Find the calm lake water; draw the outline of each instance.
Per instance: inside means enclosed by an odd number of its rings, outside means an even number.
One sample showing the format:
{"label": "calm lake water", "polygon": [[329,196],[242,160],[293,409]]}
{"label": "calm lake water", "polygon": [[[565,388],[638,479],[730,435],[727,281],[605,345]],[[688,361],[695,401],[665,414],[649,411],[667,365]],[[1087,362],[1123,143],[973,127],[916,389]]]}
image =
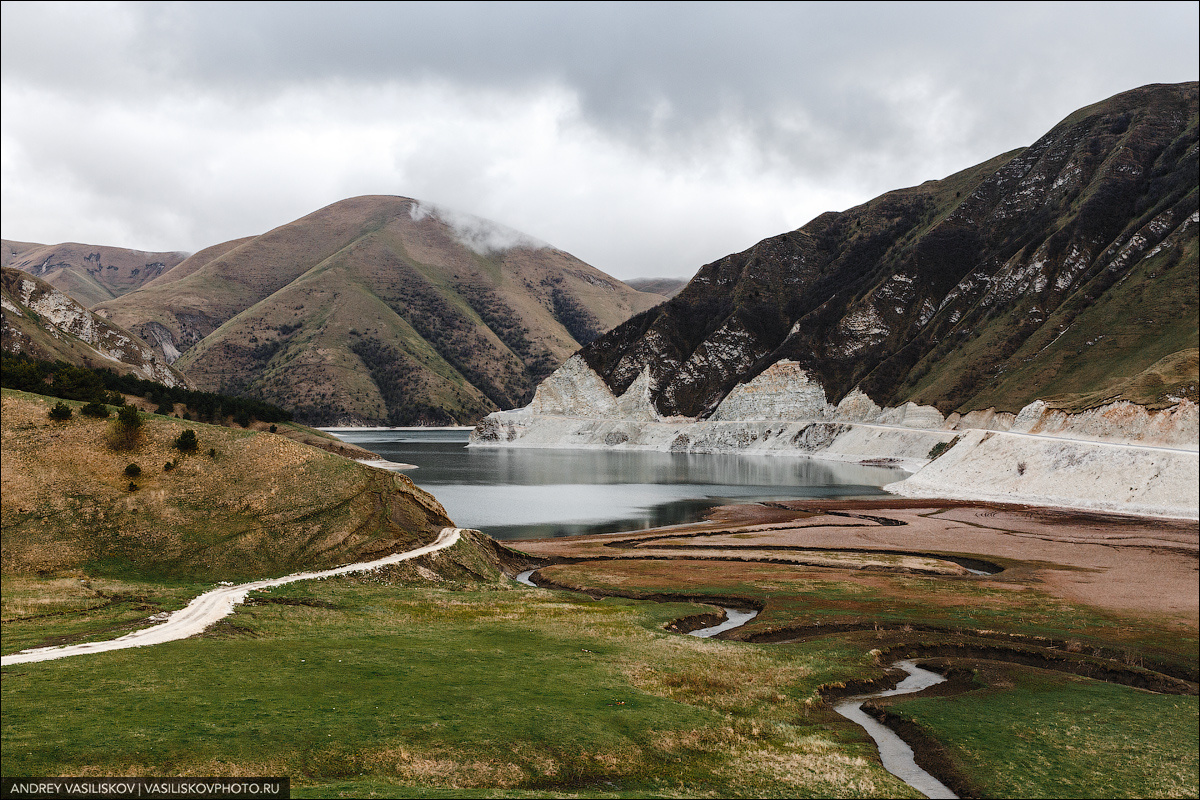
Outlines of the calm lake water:
{"label": "calm lake water", "polygon": [[633,530],[698,520],[706,509],[727,503],[802,498],[881,496],[881,485],[902,479],[908,474],[898,469],[769,456],[701,455],[634,451],[539,449],[467,448],[468,431],[427,430],[333,431],[338,437],[376,453],[388,460],[418,466],[404,473],[438,498],[458,526],[482,530],[497,539],[535,538]]}

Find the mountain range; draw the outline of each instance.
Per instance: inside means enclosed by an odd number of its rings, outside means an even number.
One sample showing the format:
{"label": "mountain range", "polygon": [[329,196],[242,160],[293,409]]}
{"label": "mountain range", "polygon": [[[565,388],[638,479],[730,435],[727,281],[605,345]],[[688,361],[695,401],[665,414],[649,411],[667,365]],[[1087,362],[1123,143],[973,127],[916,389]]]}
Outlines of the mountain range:
{"label": "mountain range", "polygon": [[[297,419],[312,424],[408,425],[472,423],[491,411],[527,403],[536,385],[583,344],[665,297],[636,291],[565,252],[487,220],[403,197],[369,196],[343,200],[266,233],[208,247],[159,271],[141,270],[137,277],[147,278],[132,291],[115,291],[93,307],[96,313],[141,338],[199,389],[256,397],[294,410]],[[63,279],[87,273],[87,262],[46,275]],[[5,246],[26,263],[38,250],[7,242]]]}
{"label": "mountain range", "polygon": [[46,281],[87,307],[119,296],[134,290],[181,263],[188,254],[180,252],[148,252],[117,247],[82,244],[72,242],[52,245],[4,240],[0,244],[0,266],[15,268]]}

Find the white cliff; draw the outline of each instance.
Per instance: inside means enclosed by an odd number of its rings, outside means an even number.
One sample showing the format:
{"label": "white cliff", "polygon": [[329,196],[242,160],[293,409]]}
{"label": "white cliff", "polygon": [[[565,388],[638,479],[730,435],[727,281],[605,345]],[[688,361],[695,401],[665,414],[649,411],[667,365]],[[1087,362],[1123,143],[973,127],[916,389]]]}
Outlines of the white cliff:
{"label": "white cliff", "polygon": [[910,497],[938,497],[1051,505],[1195,519],[1200,505],[1197,405],[1186,400],[1157,413],[1123,401],[1072,415],[1035,402],[1015,415],[988,410],[944,417],[933,407],[907,403],[897,408],[881,408],[857,388],[833,406],[819,382],[795,362],[782,360],[730,392],[708,419],[660,418],[649,399],[650,375],[645,369],[622,396],[616,398],[601,378],[577,355],[541,384],[530,407],[489,415],[471,435],[472,446],[644,449],[692,453],[743,453],[893,465],[915,474],[885,488]]}
{"label": "white cliff", "polygon": [[6,286],[10,287],[11,295],[4,297],[3,311],[14,316],[13,320],[5,319],[3,325],[13,351],[22,351],[22,338],[13,324],[29,310],[38,322],[39,327],[48,335],[59,340],[72,339],[84,344],[102,359],[131,367],[140,377],[174,387],[187,385],[180,374],[157,359],[153,350],[135,336],[93,313],[77,301],[44,281],[14,270],[10,273],[7,269]]}

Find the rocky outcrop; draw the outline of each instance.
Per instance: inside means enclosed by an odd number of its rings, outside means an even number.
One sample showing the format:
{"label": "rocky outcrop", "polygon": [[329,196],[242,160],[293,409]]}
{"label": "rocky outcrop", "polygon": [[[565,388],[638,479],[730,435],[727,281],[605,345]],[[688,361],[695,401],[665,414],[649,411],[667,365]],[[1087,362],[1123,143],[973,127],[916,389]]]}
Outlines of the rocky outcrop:
{"label": "rocky outcrop", "polygon": [[74,299],[45,282],[18,270],[5,267],[2,272],[2,319],[0,323],[4,351],[14,353],[25,353],[35,358],[50,360],[60,359],[82,366],[112,368],[119,372],[132,372],[143,378],[176,388],[188,385],[182,376],[159,358],[151,347],[133,335],[91,312]]}
{"label": "rocky outcrop", "polygon": [[718,406],[710,418],[716,421],[738,421],[794,419],[823,419],[832,415],[835,409],[828,405],[823,386],[795,361],[780,360],[751,380],[735,387]]}
{"label": "rocky outcrop", "polygon": [[1196,404],[1186,400],[1157,413],[1124,401],[1076,414],[1064,413],[1039,400],[1014,415],[988,410],[945,418],[933,407],[907,403],[895,408],[880,408],[864,392],[852,392],[836,406],[826,403],[821,385],[794,361],[781,361],[735,389],[708,419],[654,417],[649,401],[650,377],[645,371],[619,399],[577,356],[543,383],[529,408],[490,414],[471,435],[471,446],[652,450],[698,454],[729,453],[800,457],[893,466],[916,474],[886,488],[913,497],[941,497],[1043,504],[1188,518],[1197,516],[1198,412]]}

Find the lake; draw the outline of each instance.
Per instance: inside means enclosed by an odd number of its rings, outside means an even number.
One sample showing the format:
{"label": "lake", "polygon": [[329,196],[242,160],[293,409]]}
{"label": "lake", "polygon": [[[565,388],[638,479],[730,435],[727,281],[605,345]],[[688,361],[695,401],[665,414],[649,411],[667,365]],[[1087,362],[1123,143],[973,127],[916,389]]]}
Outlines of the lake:
{"label": "lake", "polygon": [[702,455],[640,451],[505,448],[467,448],[468,431],[437,429],[351,430],[339,429],[330,431],[343,440],[360,446],[390,461],[418,466],[404,472],[419,486],[434,494],[458,526],[482,530],[494,538],[508,540],[636,530],[699,520],[705,510],[717,505],[780,499],[877,496],[885,494],[880,487],[908,476],[899,469],[774,456]]}

